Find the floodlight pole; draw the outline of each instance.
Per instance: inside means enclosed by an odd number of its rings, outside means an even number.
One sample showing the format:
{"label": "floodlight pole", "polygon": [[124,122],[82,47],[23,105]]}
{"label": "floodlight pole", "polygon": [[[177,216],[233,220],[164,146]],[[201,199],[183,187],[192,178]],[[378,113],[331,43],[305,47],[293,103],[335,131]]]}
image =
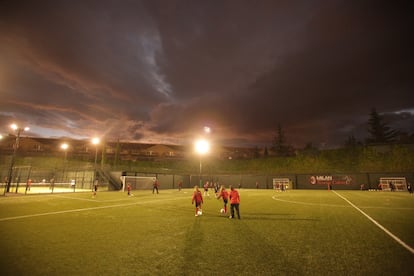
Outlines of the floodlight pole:
{"label": "floodlight pole", "polygon": [[96,179],[97,175],[97,155],[98,149],[96,144],[95,147],[95,154],[94,169],[94,180]]}
{"label": "floodlight pole", "polygon": [[199,166],[199,184],[201,188],[202,185],[202,157],[200,153]]}
{"label": "floodlight pole", "polygon": [[10,191],[11,181],[13,174],[13,168],[17,151],[17,150],[19,146],[20,134],[23,129],[19,128],[17,128],[17,133],[14,145],[13,146],[13,152],[12,156],[9,170],[8,174],[7,185],[5,191],[5,192],[9,192]]}
{"label": "floodlight pole", "polygon": [[207,141],[203,140],[199,140],[195,142],[195,149],[196,151],[199,155],[199,185],[202,186],[202,156],[207,153],[209,149],[209,145]]}
{"label": "floodlight pole", "polygon": [[67,153],[68,147],[69,147],[67,143],[63,143],[62,145],[61,143],[61,148],[64,152],[63,170],[62,181],[64,181],[65,177],[65,173],[67,165]]}
{"label": "floodlight pole", "polygon": [[98,146],[99,142],[100,144],[100,139],[96,137],[92,139],[92,143],[95,147],[95,152],[94,169],[94,181],[96,180],[97,174],[97,162]]}

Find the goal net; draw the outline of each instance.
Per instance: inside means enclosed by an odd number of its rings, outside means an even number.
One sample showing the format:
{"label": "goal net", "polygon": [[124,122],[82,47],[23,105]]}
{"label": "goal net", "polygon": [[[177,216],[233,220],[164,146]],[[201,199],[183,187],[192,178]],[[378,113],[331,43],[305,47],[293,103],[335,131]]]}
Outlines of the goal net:
{"label": "goal net", "polygon": [[290,179],[288,178],[273,178],[273,189],[279,191],[284,191],[288,189],[290,185]]}
{"label": "goal net", "polygon": [[128,183],[131,187],[131,190],[146,190],[151,189],[153,188],[153,184],[156,179],[154,176],[149,177],[139,176],[121,176],[122,185],[122,189],[120,190],[125,191],[127,188]]}
{"label": "goal net", "polygon": [[381,177],[379,181],[379,188],[383,191],[406,191],[407,189],[407,185],[406,178],[404,177]]}

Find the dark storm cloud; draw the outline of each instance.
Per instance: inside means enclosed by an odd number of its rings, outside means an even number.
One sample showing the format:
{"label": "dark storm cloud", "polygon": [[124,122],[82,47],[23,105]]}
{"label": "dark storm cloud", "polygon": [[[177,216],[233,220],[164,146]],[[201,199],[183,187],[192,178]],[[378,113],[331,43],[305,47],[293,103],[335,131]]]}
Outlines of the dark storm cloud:
{"label": "dark storm cloud", "polygon": [[161,142],[187,143],[206,125],[212,126],[215,140],[229,144],[234,143],[269,144],[279,123],[285,130],[289,141],[299,147],[308,142],[340,145],[350,134],[364,139],[369,111],[375,106],[379,112],[386,114],[390,125],[408,132],[414,132],[414,106],[412,66],[413,62],[411,31],[413,23],[409,6],[403,2],[369,1],[233,1],[4,1],[0,10],[0,123],[5,126],[15,119],[30,124],[34,135],[89,137],[93,135],[105,135],[110,139]]}
{"label": "dark storm cloud", "polygon": [[[328,1],[317,7],[308,4],[306,8],[272,5],[260,8],[261,15],[254,14],[255,9],[251,6],[241,10],[222,9],[218,11],[199,6],[205,13],[193,12],[191,24],[183,29],[175,17],[166,23],[165,33],[175,33],[168,49],[181,68],[194,66],[192,78],[175,86],[183,85],[183,90],[198,94],[200,99],[187,109],[195,122],[208,118],[247,139],[251,135],[257,138],[270,137],[279,123],[285,127],[291,139],[301,143],[315,141],[326,143],[343,141],[350,135],[362,136],[360,124],[366,124],[370,109],[375,106],[386,113],[412,108],[413,98],[411,91],[412,83],[410,67],[413,61],[409,43],[409,29],[412,25],[409,13],[403,6],[387,6],[380,2],[360,4]],[[232,18],[243,18],[236,27]],[[191,56],[192,64],[186,64],[187,60],[182,56]],[[167,108],[166,113],[174,113],[173,108]],[[205,20],[206,14],[215,20]],[[216,53],[214,49],[223,49]],[[179,74],[189,70],[175,72]]]}

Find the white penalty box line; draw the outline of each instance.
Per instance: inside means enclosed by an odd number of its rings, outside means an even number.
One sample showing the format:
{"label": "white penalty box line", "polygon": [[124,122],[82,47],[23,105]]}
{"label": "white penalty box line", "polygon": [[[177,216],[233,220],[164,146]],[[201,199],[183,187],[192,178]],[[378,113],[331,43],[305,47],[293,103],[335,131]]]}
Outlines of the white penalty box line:
{"label": "white penalty box line", "polygon": [[367,214],[351,202],[346,198],[335,191],[333,190],[331,191],[344,200],[354,208],[362,214],[367,218],[379,228],[401,245],[414,255],[414,249],[404,242],[399,238],[383,226]]}

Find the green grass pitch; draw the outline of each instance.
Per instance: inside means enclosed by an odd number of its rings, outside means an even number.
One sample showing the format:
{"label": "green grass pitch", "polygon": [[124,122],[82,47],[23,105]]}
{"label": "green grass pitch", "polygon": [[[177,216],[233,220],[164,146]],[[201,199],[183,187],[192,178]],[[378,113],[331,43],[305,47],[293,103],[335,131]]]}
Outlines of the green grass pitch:
{"label": "green grass pitch", "polygon": [[218,211],[222,208],[222,201],[215,199],[212,193],[204,199],[203,216],[194,217],[194,207],[191,203],[192,190],[161,190],[158,195],[148,191],[133,191],[134,196],[128,197],[124,192],[99,192],[94,199],[91,193],[70,193],[0,197],[0,275],[268,275],[414,275],[414,197],[405,192],[331,191],[295,190],[280,192],[269,190],[240,189],[241,203],[241,220],[229,218]]}

